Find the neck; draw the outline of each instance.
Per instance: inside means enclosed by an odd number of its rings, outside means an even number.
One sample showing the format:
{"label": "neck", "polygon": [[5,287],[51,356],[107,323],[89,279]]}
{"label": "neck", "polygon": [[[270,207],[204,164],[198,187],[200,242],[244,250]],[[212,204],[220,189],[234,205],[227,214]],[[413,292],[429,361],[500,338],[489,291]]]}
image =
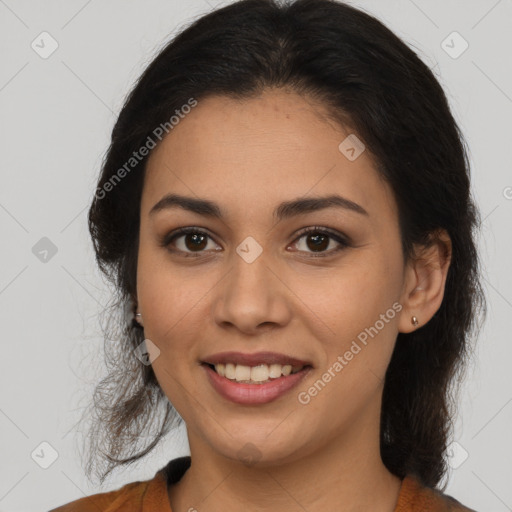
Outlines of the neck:
{"label": "neck", "polygon": [[257,462],[250,466],[223,456],[214,451],[199,438],[189,433],[192,464],[180,481],[169,488],[169,498],[173,512],[181,512],[197,510],[203,512],[219,512],[227,510],[248,510],[262,512],[275,512],[285,510],[305,510],[312,512],[331,510],[342,512],[354,512],[362,510],[371,510],[375,512],[393,512],[397,502],[401,483],[400,479],[388,471],[380,458],[379,433],[374,427],[377,422],[369,421],[355,427],[345,436],[338,436],[319,447],[315,444],[306,455],[305,448],[294,460],[278,464]]}

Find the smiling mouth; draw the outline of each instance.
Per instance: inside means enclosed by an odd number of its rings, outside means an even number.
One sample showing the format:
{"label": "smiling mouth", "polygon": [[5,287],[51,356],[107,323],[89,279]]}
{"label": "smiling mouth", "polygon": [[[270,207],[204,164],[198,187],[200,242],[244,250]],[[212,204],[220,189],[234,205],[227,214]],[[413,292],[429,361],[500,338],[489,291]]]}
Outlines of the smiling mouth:
{"label": "smiling mouth", "polygon": [[298,366],[275,364],[261,364],[254,366],[250,366],[231,363],[223,363],[213,364],[204,362],[203,364],[209,367],[220,376],[237,383],[250,384],[264,384],[280,378],[295,374],[307,368],[311,368],[311,365],[304,365]]}

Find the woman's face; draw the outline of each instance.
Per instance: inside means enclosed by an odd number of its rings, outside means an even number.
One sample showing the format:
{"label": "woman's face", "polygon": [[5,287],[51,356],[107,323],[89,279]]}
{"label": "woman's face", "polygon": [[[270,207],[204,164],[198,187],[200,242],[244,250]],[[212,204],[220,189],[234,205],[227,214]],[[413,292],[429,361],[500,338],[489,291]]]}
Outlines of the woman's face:
{"label": "woman's face", "polygon": [[[396,205],[390,188],[379,178],[369,154],[347,139],[350,133],[327,119],[324,107],[285,90],[267,90],[259,97],[242,101],[218,96],[201,100],[154,150],[148,160],[141,205],[140,241],[137,276],[137,297],[146,336],[161,351],[152,364],[160,386],[186,423],[192,452],[201,450],[232,459],[250,459],[269,464],[291,460],[334,443],[378,432],[383,381],[399,328],[400,302],[406,287]],[[216,374],[204,363],[225,352],[249,355],[272,352],[282,355],[284,368],[258,355],[250,363],[228,368],[230,378]],[[270,384],[234,383],[232,371],[238,379],[262,379],[287,373],[286,364],[292,357],[308,365],[295,375],[272,378]],[[190,202],[170,201],[151,211],[168,193],[184,197]],[[180,234],[171,240],[173,231],[194,226],[196,233]],[[231,364],[238,356],[220,356],[220,360]],[[327,202],[322,199],[336,196],[344,198]]]}

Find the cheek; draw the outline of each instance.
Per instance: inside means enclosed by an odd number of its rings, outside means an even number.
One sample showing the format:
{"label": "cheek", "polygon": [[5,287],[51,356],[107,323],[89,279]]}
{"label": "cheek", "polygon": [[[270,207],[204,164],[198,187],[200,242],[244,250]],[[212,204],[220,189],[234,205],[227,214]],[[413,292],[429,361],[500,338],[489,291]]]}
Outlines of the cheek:
{"label": "cheek", "polygon": [[293,287],[294,291],[302,300],[309,311],[309,316],[317,318],[319,326],[323,324],[325,333],[336,339],[344,338],[356,335],[359,331],[375,323],[379,318],[380,314],[385,314],[399,295],[400,285],[398,269],[392,268],[383,261],[375,261],[376,258],[367,258],[359,257],[357,262],[346,262],[337,269],[324,274],[296,280]]}
{"label": "cheek", "polygon": [[[185,344],[190,337],[197,331],[198,313],[204,305],[205,290],[208,286],[208,277],[203,274],[204,279],[191,278],[191,272],[177,272],[158,250],[145,250],[141,248],[139,254],[137,280],[137,293],[143,314],[145,335],[156,343],[162,351],[167,351],[173,346],[178,349],[180,343]],[[176,350],[174,354],[183,354],[184,350]]]}
{"label": "cheek", "polygon": [[[396,300],[399,296],[400,284],[400,269],[398,263],[393,266],[390,261],[374,251],[367,251],[365,254],[361,253],[339,268],[336,272],[315,280],[304,280],[296,285],[297,295],[306,299],[304,301],[308,307],[303,309],[303,314],[310,318],[310,328],[313,336],[321,342],[323,350],[321,373],[331,370],[337,377],[332,379],[333,385],[329,385],[333,392],[346,396],[347,391],[357,388],[372,393],[384,377],[396,341],[398,313],[400,306]],[[336,362],[340,363],[333,368]]]}
{"label": "cheek", "polygon": [[192,280],[182,273],[173,271],[168,262],[157,262],[158,258],[149,259],[150,255],[141,253],[139,258],[138,293],[143,312],[145,337],[154,342],[160,350],[159,356],[151,363],[157,380],[164,393],[185,420],[189,419],[190,408],[197,394],[194,380],[189,378],[199,354],[195,353],[198,333],[201,329],[201,324],[206,317],[203,310],[205,291],[200,279]]}

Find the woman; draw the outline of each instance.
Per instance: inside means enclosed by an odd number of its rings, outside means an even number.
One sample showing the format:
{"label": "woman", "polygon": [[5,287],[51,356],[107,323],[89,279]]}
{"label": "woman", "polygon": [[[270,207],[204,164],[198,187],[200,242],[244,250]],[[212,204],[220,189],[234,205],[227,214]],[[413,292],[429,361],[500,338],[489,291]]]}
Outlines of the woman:
{"label": "woman", "polygon": [[479,307],[485,310],[474,234],[479,216],[470,194],[469,168],[464,141],[437,80],[417,55],[376,19],[348,5],[328,0],[299,0],[283,4],[270,0],[243,0],[203,16],[169,43],[148,67],[129,96],[116,123],[88,219],[99,266],[117,287],[122,329],[119,346],[107,345],[112,372],[97,388],[88,472],[95,466],[102,479],[117,466],[131,463],[146,455],[173,426],[185,421],[191,456],[172,460],[149,481],[133,482],[117,490],[82,499],[54,510],[150,511],[291,510],[375,511],[382,512],[470,510],[441,491],[451,424],[452,386],[462,372]]}

